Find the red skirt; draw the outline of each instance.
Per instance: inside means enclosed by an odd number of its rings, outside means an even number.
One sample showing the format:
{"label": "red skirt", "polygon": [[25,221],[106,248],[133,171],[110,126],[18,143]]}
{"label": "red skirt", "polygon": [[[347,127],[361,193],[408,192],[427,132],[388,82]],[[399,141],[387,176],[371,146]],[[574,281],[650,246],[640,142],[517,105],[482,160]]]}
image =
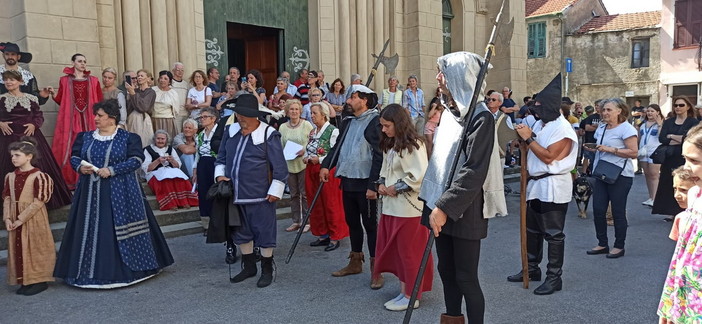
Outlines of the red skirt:
{"label": "red skirt", "polygon": [[[329,176],[329,181],[325,183],[315,205],[310,214],[309,222],[311,231],[313,235],[318,236],[328,234],[331,240],[340,240],[349,236],[349,229],[346,222],[342,199],[342,193],[340,187],[340,179],[334,177],[335,169],[331,169]],[[320,164],[308,164],[305,173],[305,188],[308,198],[308,207],[317,191],[320,184],[319,178]]]}
{"label": "red skirt", "polygon": [[163,211],[173,209],[180,207],[189,207],[198,206],[198,198],[197,193],[191,192],[192,187],[190,182],[181,178],[167,179],[161,181],[157,181],[156,177],[152,177],[148,182],[149,187],[154,191],[159,205],[159,209]]}
{"label": "red skirt", "polygon": [[[382,214],[379,224],[377,234],[376,253],[373,277],[385,272],[391,273],[398,277],[399,281],[405,284],[407,293],[412,292],[429,234],[429,229],[420,224],[421,217],[398,217]],[[418,298],[421,298],[421,293],[432,289],[433,277],[433,259],[431,253],[423,276]]]}

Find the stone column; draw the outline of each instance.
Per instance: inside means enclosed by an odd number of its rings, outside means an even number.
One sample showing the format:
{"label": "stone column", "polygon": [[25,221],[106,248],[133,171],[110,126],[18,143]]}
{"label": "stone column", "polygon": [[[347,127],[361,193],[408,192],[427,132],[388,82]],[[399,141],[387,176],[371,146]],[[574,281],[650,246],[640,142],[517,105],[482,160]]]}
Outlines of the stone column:
{"label": "stone column", "polygon": [[352,74],[351,69],[350,28],[350,21],[349,2],[345,0],[337,0],[338,14],[338,20],[339,31],[338,35],[339,41],[339,51],[337,69],[340,73],[338,77],[348,86],[351,74]]}
{"label": "stone column", "polygon": [[[125,46],[124,42],[123,13],[122,14],[123,9],[121,0],[114,0],[114,17],[115,25],[116,47],[117,64],[115,68],[121,73],[126,70],[126,64],[124,54],[124,50]],[[122,81],[120,74],[120,81]]]}
{"label": "stone column", "polygon": [[168,48],[169,71],[172,67],[172,64],[178,61],[178,49],[179,39],[177,29],[177,19],[176,0],[166,0],[167,12],[166,16],[167,22]]}
{"label": "stone column", "polygon": [[356,46],[355,53],[356,51],[357,68],[356,70],[362,77],[364,85],[367,80],[369,71],[367,55],[369,55],[368,46],[369,31],[366,17],[368,13],[368,11],[365,0],[356,1],[356,17],[355,21],[356,25]]}
{"label": "stone column", "polygon": [[143,67],[140,19],[139,0],[122,0],[122,21],[124,41],[123,40],[124,66],[124,70],[136,70]]}
{"label": "stone column", "polygon": [[192,0],[176,0],[177,12],[177,26],[178,34],[180,37],[178,44],[178,51],[180,60],[185,66],[187,76],[189,77],[190,73],[197,68],[197,51],[198,45],[196,42],[195,31],[194,8]]}
{"label": "stone column", "polygon": [[147,69],[153,73],[154,69],[153,60],[153,46],[151,28],[151,12],[150,8],[151,0],[139,0],[140,20],[142,60],[142,64],[139,68]]}
{"label": "stone column", "polygon": [[151,14],[152,20],[151,27],[152,31],[153,53],[153,60],[154,78],[157,74],[160,70],[169,69],[169,54],[167,22],[168,21],[166,0],[151,0]]}
{"label": "stone column", "polygon": [[[373,0],[373,12],[375,13],[373,27],[374,33],[373,52],[379,55],[386,40],[384,29],[384,22],[387,12],[383,10],[383,0]],[[384,67],[379,66],[378,71],[375,77],[374,86],[376,92],[381,91],[385,86],[387,77],[385,72],[386,72]],[[385,54],[388,56],[390,55],[390,46],[389,44]],[[371,57],[369,57],[373,65],[376,61]]]}

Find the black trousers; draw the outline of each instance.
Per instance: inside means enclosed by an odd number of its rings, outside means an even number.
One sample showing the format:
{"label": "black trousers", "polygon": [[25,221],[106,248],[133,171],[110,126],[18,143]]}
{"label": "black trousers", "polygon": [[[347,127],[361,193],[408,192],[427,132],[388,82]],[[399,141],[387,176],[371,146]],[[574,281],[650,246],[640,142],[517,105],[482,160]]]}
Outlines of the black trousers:
{"label": "black trousers", "polygon": [[364,227],[367,237],[369,253],[371,257],[375,256],[377,232],[377,200],[366,200],[366,192],[352,192],[344,191],[342,194],[346,222],[349,228],[351,247],[351,252],[363,252],[364,232]]}
{"label": "black trousers", "polygon": [[468,322],[472,324],[477,323],[483,323],[484,318],[485,302],[478,278],[478,269],[480,253],[480,240],[468,240],[441,234],[435,240],[438,259],[438,269],[444,288],[444,297],[446,308],[446,314],[450,316],[460,316],[462,312],[462,303],[465,298]]}

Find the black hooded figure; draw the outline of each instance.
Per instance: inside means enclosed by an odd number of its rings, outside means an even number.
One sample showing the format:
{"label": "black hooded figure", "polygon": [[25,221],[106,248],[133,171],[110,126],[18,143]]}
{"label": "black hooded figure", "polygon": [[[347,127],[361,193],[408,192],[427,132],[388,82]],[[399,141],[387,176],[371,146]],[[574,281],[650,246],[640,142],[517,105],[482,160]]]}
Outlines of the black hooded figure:
{"label": "black hooded figure", "polygon": [[[527,166],[529,174],[527,189],[527,248],[529,280],[541,281],[540,263],[543,255],[543,241],[548,242],[547,256],[548,260],[545,282],[533,291],[538,295],[548,295],[562,289],[561,275],[564,256],[564,243],[565,235],[563,231],[568,204],[572,198],[569,190],[562,190],[562,188],[572,188],[572,178],[570,172],[574,169],[577,158],[577,136],[572,127],[560,113],[561,95],[561,76],[559,73],[536,97],[535,104],[532,108],[539,119],[531,129],[526,125],[519,125],[515,127],[521,139],[526,142],[528,148],[527,159]],[[522,271],[507,278],[511,282],[522,282]]]}
{"label": "black hooded figure", "polygon": [[535,103],[532,109],[540,120],[544,123],[547,123],[557,119],[561,114],[560,105],[561,107],[561,86],[562,80],[560,72],[544,89],[535,96]]}

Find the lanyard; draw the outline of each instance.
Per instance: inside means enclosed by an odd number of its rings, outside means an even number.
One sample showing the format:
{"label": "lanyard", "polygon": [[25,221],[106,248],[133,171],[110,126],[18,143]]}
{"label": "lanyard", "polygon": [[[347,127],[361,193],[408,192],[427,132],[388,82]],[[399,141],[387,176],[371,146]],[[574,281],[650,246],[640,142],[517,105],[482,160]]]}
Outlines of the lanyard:
{"label": "lanyard", "polygon": [[643,124],[644,132],[644,139],[643,143],[645,147],[646,144],[647,146],[648,136],[652,130],[654,126],[658,125],[654,123],[651,127],[648,128],[648,131],[646,131],[646,123]]}

